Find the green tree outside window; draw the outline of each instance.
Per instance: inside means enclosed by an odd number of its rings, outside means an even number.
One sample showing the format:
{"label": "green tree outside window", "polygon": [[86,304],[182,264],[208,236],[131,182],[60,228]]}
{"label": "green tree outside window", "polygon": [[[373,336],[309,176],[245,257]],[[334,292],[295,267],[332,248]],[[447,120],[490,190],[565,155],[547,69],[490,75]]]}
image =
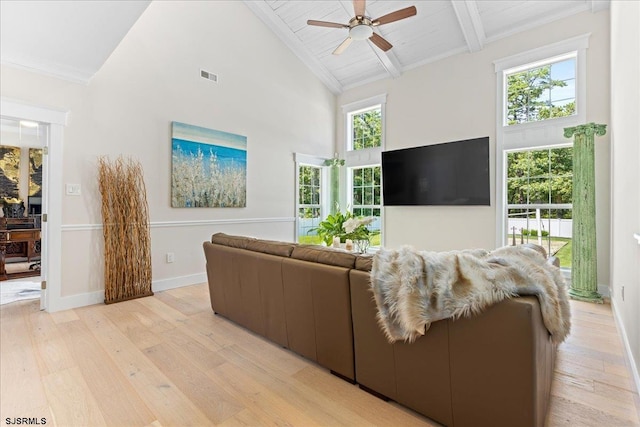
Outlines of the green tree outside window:
{"label": "green tree outside window", "polygon": [[357,150],[369,148],[380,147],[381,145],[381,130],[382,126],[381,113],[381,107],[378,106],[372,109],[351,114],[351,122],[353,149]]}
{"label": "green tree outside window", "polygon": [[[375,217],[379,219],[381,214],[381,166],[372,166],[368,167],[356,168],[352,169],[352,180],[351,184],[352,192],[351,204],[354,217]],[[378,220],[369,227],[372,231],[380,231],[380,221]],[[379,244],[379,237],[377,242],[371,242],[375,246]]]}
{"label": "green tree outside window", "polygon": [[575,102],[575,58],[570,58],[562,61],[508,75],[507,80],[507,124],[511,125],[573,115],[576,111]]}
{"label": "green tree outside window", "polygon": [[321,238],[309,232],[313,228],[317,226],[321,219],[321,167],[301,165],[298,171],[299,175],[298,216],[301,223],[299,235],[299,241],[302,243],[319,243]]}

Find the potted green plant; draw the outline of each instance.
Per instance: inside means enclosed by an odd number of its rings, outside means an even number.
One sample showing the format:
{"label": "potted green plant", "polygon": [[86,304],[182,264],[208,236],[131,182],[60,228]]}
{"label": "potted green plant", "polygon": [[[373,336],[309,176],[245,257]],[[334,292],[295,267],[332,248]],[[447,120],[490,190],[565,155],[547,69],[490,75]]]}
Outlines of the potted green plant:
{"label": "potted green plant", "polygon": [[317,234],[327,246],[331,246],[333,242],[333,237],[339,237],[342,244],[346,241],[346,235],[347,233],[344,228],[344,223],[353,217],[349,210],[344,213],[339,211],[334,214],[327,215],[327,218],[320,222],[317,227],[311,229],[310,232],[315,231]]}

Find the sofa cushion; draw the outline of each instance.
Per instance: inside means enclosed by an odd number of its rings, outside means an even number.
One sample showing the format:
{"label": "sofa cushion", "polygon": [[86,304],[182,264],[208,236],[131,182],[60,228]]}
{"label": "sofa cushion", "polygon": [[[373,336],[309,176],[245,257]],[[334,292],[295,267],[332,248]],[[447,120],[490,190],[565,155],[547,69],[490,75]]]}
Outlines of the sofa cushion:
{"label": "sofa cushion", "polygon": [[217,244],[230,247],[242,249],[246,249],[248,242],[255,240],[255,238],[239,236],[228,235],[224,233],[217,233],[212,236],[211,241],[213,244]]}
{"label": "sofa cushion", "polygon": [[355,262],[355,269],[367,272],[370,272],[372,268],[374,256],[371,254],[364,254],[362,255],[358,255]]}
{"label": "sofa cushion", "polygon": [[282,270],[284,301],[284,309],[286,317],[287,338],[290,349],[351,380],[355,379],[354,366],[353,332],[349,285],[349,275],[350,269],[334,265],[330,265],[289,258],[282,258]]}
{"label": "sofa cushion", "polygon": [[280,256],[289,257],[297,244],[278,241],[265,240],[259,239],[255,239],[247,242],[246,249],[257,252]]}
{"label": "sofa cushion", "polygon": [[298,245],[293,250],[291,254],[291,258],[324,264],[338,266],[346,268],[354,268],[356,256],[350,253],[335,249],[313,245]]}

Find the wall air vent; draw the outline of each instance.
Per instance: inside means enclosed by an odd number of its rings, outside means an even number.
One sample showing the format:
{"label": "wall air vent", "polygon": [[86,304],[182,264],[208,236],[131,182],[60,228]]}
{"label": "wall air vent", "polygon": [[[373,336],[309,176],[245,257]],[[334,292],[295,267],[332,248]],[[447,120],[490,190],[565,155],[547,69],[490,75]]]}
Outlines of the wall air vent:
{"label": "wall air vent", "polygon": [[215,74],[201,69],[200,72],[201,77],[212,81],[217,83],[218,81],[218,76]]}

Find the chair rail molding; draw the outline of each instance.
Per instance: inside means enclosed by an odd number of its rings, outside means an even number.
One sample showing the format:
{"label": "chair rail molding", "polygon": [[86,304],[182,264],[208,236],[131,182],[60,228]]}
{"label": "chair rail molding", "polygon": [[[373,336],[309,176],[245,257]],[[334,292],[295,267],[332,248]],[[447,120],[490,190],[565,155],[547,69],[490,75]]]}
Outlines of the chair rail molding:
{"label": "chair rail molding", "polygon": [[[150,221],[150,228],[186,227],[195,226],[222,225],[253,224],[280,223],[295,223],[295,217],[272,217],[268,218],[247,218],[225,219],[193,220],[159,221]],[[103,225],[99,223],[92,223],[88,224],[66,224],[62,225],[62,231],[68,232],[75,231],[99,230],[103,228]]]}

